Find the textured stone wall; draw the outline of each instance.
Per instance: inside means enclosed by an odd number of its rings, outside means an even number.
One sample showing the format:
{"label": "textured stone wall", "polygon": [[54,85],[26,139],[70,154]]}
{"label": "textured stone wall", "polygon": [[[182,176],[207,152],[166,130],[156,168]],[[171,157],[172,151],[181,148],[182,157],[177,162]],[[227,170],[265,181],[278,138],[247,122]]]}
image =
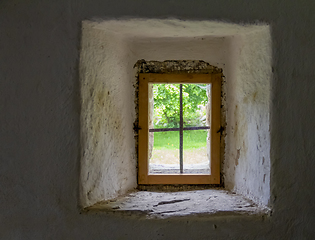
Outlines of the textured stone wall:
{"label": "textured stone wall", "polygon": [[166,60],[162,62],[160,61],[147,61],[143,59],[137,61],[134,67],[138,68],[137,73],[193,73],[222,73],[222,69],[219,68],[215,66],[213,66],[206,62],[201,60]]}

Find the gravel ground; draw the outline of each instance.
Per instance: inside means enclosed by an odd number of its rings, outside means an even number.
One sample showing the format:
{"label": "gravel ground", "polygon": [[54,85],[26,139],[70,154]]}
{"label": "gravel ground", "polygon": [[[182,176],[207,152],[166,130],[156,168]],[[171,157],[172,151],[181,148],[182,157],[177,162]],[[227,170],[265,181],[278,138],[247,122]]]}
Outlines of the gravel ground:
{"label": "gravel ground", "polygon": [[[149,162],[149,169],[150,167],[149,174],[175,174],[179,173],[179,150],[154,150],[151,158]],[[184,173],[201,174],[209,174],[210,172],[209,161],[207,157],[206,151],[206,147],[203,148],[184,150]]]}
{"label": "gravel ground", "polygon": [[[177,150],[153,150],[152,158],[151,158],[149,162],[151,163],[158,164],[178,164],[179,162],[179,150],[175,149]],[[208,161],[206,151],[206,147],[202,147],[204,148],[184,150],[184,164],[194,164],[203,163]]]}

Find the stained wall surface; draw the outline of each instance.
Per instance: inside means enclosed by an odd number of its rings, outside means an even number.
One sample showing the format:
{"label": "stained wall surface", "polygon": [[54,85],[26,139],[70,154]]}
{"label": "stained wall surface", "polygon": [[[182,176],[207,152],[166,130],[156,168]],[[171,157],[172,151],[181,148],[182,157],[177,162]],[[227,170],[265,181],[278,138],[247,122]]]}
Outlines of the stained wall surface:
{"label": "stained wall surface", "polygon": [[133,127],[136,116],[135,105],[135,90],[134,86],[135,80],[135,74],[132,67],[134,63],[134,58],[129,57],[131,51],[121,36],[115,35],[96,29],[83,27],[85,34],[83,34],[82,39],[80,59],[80,66],[81,106],[81,155],[80,196],[82,206],[88,206],[99,201],[111,199],[123,194],[137,186],[136,167],[135,141]]}
{"label": "stained wall surface", "polygon": [[[312,239],[314,234],[315,211],[314,200],[314,146],[315,135],[312,126],[315,113],[314,102],[314,91],[315,31],[314,20],[315,3],[311,1],[203,1],[120,1],[78,0],[24,2],[12,0],[0,2],[0,81],[1,137],[0,152],[1,212],[0,239],[212,239]],[[265,219],[243,216],[233,218],[225,217],[204,219],[142,220],[130,216],[122,217],[105,214],[80,214],[78,206],[79,199],[80,159],[80,122],[79,53],[82,20],[97,17],[103,19],[124,18],[128,16],[151,18],[171,17],[189,20],[197,19],[210,20],[220,20],[238,23],[266,22],[271,28],[273,78],[271,82],[270,122],[271,196],[272,216]],[[249,140],[257,141],[258,136],[254,136]]]}
{"label": "stained wall surface", "polygon": [[[128,19],[130,20],[83,21],[80,59],[81,111],[81,202],[84,207],[102,201],[110,199],[125,193],[135,187],[136,181],[135,141],[133,137],[132,122],[136,121],[136,96],[130,92],[136,92],[136,79],[133,73],[134,63],[140,59],[161,60],[203,60],[222,69],[224,75],[222,97],[222,115],[221,124],[224,129],[222,136],[222,181],[228,189],[241,194],[261,204],[269,205],[270,195],[270,134],[269,130],[271,65],[271,46],[269,26],[261,24],[243,25],[212,21],[188,21],[149,19]],[[194,71],[187,65],[185,69]]]}
{"label": "stained wall surface", "polygon": [[265,205],[269,205],[270,186],[270,108],[272,69],[270,41],[271,41],[269,31],[266,27],[259,31],[251,32],[246,35],[238,35],[228,39],[229,43],[226,67],[226,117],[226,151],[224,167],[225,177],[225,185],[227,189],[231,189]]}

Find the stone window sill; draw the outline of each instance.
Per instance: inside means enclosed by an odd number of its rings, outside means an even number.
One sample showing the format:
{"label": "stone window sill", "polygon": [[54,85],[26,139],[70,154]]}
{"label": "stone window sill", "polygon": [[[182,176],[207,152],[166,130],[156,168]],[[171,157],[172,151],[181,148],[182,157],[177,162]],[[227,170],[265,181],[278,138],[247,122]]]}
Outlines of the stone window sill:
{"label": "stone window sill", "polygon": [[259,217],[270,216],[271,211],[268,207],[255,204],[254,202],[240,195],[232,193],[228,191],[220,189],[208,189],[204,190],[185,191],[171,192],[141,191],[135,191],[113,200],[98,203],[83,210],[86,212],[101,212],[114,213],[132,216],[134,215],[146,218],[158,218],[183,217],[197,216],[198,217],[223,216],[257,216]]}

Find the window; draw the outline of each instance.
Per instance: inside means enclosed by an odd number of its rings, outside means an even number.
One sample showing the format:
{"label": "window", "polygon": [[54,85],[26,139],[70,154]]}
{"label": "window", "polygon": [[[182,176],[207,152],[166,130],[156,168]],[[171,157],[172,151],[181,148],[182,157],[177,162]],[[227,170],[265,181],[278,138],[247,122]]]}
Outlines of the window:
{"label": "window", "polygon": [[[139,141],[138,184],[220,184],[220,118],[221,96],[221,74],[188,74],[184,73],[176,74],[171,74],[141,73],[139,76]],[[152,110],[152,97],[150,93],[153,84],[177,84],[172,87],[179,89],[179,109],[177,109],[179,121],[175,127],[155,128],[153,124],[149,124],[150,115]],[[151,150],[149,146],[151,144],[149,136],[156,133],[170,132],[170,131],[178,133],[179,138],[178,171],[172,171],[156,173],[150,170],[150,166],[149,155],[151,155]],[[183,111],[183,90],[191,84],[203,84],[196,86],[205,87],[204,84],[208,84],[209,92],[208,96],[210,101],[208,110],[209,119],[204,126],[184,126]],[[199,172],[188,170],[184,168],[184,149],[183,144],[186,132],[198,131],[201,130],[209,132],[207,139],[209,154],[205,154],[208,156],[208,171],[203,171]]]}
{"label": "window", "polygon": [[[270,26],[263,24],[241,25],[219,22],[158,19],[130,19],[113,21],[82,21],[82,41],[80,55],[80,95],[81,99],[80,124],[80,206],[86,207],[105,200],[113,199],[137,187],[138,182],[138,153],[136,153],[135,142],[138,149],[139,102],[139,73],[195,73],[224,74],[226,78],[222,77],[221,124],[224,128],[221,137],[221,165],[221,179],[224,179],[224,187],[266,205],[270,202],[270,151],[272,144],[270,140],[270,127],[272,123],[270,119],[272,68],[272,40]],[[132,63],[137,59],[139,59],[132,69]],[[163,61],[155,61],[162,59],[174,59]],[[210,65],[216,62],[216,66]]]}

